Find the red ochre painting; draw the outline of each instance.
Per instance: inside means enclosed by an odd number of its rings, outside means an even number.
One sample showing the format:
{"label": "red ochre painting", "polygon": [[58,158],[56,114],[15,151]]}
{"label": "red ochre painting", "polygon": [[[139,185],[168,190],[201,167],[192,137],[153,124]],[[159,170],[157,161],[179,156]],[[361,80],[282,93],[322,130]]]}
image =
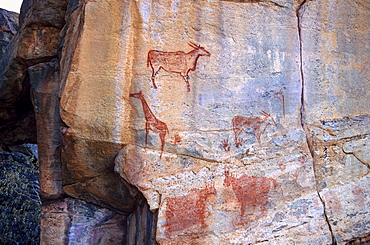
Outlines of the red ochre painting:
{"label": "red ochre painting", "polygon": [[200,46],[193,43],[188,43],[189,46],[193,48],[193,50],[187,53],[182,51],[172,52],[167,52],[155,50],[150,50],[148,53],[147,62],[147,66],[152,68],[152,73],[151,78],[153,86],[156,90],[157,88],[155,81],[155,77],[162,68],[165,72],[180,74],[184,80],[187,86],[187,91],[190,92],[189,75],[188,75],[190,71],[196,71],[197,62],[200,56],[209,56],[211,55],[205,48]]}
{"label": "red ochre painting", "polygon": [[156,117],[151,110],[145,99],[143,94],[142,91],[137,92],[139,93],[134,93],[130,94],[130,97],[140,99],[143,108],[144,114],[146,121],[146,130],[145,147],[147,144],[147,139],[149,131],[151,131],[159,135],[161,142],[161,151],[160,158],[162,157],[163,149],[164,151],[165,140],[166,134],[169,133],[168,127],[167,127],[166,123],[163,122],[156,118]]}
{"label": "red ochre painting", "polygon": [[205,222],[207,215],[206,206],[206,202],[208,197],[217,193],[215,188],[212,184],[204,189],[193,189],[188,195],[176,197],[172,197],[166,198],[167,202],[167,207],[165,213],[166,215],[165,234],[167,238],[171,238],[172,236],[177,234],[178,232],[185,231],[190,228],[193,228],[191,233],[193,233],[195,228],[197,231],[201,231],[208,226]]}
{"label": "red ochre painting", "polygon": [[271,115],[266,112],[261,110],[260,113],[264,116],[260,117],[251,117],[235,116],[232,120],[232,128],[234,132],[234,136],[235,138],[234,142],[236,147],[242,146],[242,139],[240,138],[240,134],[244,132],[245,133],[254,135],[257,139],[259,144],[261,144],[261,135],[263,135],[268,125],[278,126],[277,125],[275,121]]}
{"label": "red ochre painting", "polygon": [[[232,187],[232,189],[236,198],[241,205],[240,209],[240,213],[241,221],[243,220],[247,222],[252,220],[252,215],[255,219],[256,216],[260,217],[265,216],[267,212],[267,208],[266,206],[269,202],[268,195],[271,189],[272,188],[277,186],[277,182],[271,178],[243,175],[238,178],[235,177],[230,174],[229,170],[225,171],[224,187]],[[239,223],[242,224],[243,222]]]}

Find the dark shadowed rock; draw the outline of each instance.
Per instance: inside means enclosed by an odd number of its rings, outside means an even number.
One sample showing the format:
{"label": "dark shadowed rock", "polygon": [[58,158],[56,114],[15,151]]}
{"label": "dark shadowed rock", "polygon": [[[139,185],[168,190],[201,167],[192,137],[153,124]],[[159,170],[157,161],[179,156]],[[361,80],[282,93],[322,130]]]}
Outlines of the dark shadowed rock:
{"label": "dark shadowed rock", "polygon": [[60,197],[63,193],[62,189],[61,164],[60,158],[61,146],[61,134],[60,130],[61,124],[59,113],[59,100],[58,96],[59,86],[59,63],[57,59],[53,59],[52,61],[35,65],[28,68],[30,76],[31,89],[33,102],[37,124],[37,134],[39,153],[40,177],[40,189],[42,198],[47,199],[54,199]]}
{"label": "dark shadowed rock", "polygon": [[40,225],[39,222],[41,203],[39,195],[38,166],[36,159],[19,153],[14,153],[0,151],[0,217],[1,221],[0,230],[0,244],[38,244],[39,240]]}
{"label": "dark shadowed rock", "polygon": [[67,198],[67,199],[49,202],[43,204],[41,215],[41,244],[45,245],[54,244],[91,244],[95,245],[102,244],[125,244],[126,234],[126,216],[118,214],[108,209],[100,208],[82,201]]}
{"label": "dark shadowed rock", "polygon": [[54,27],[59,29],[63,28],[65,23],[64,19],[67,6],[68,2],[67,0],[61,0],[57,1],[53,0],[41,0],[43,1],[35,0],[24,0],[22,4],[19,23],[22,28],[33,25],[44,26],[49,26]]}
{"label": "dark shadowed rock", "polygon": [[141,193],[134,187],[130,185],[124,180],[115,173],[109,173],[94,178],[86,181],[81,181],[77,183],[65,186],[63,188],[66,193],[74,198],[81,199],[99,206],[102,207],[111,209],[121,213],[128,214],[134,211],[138,204],[139,204],[143,201],[143,197]]}
{"label": "dark shadowed rock", "polygon": [[9,43],[17,32],[18,28],[18,14],[14,12],[8,11],[0,8],[0,59],[1,59]]}

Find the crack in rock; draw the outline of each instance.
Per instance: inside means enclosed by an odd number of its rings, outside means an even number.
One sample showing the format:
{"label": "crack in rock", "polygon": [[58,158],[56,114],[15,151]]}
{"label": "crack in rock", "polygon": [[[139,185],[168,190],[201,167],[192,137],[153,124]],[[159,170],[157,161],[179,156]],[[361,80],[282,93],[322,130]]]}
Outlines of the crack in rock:
{"label": "crack in rock", "polygon": [[[301,99],[300,120],[302,128],[306,135],[307,144],[310,152],[313,163],[313,168],[315,181],[317,187],[316,177],[315,156],[313,146],[313,138],[310,134],[310,131],[307,124],[305,122],[305,81],[304,77],[303,58],[302,35],[302,28],[301,24],[302,10],[306,4],[309,0],[303,0],[297,8],[296,10],[297,24],[299,42],[300,62],[301,86]],[[332,241],[332,245],[336,245],[337,244],[335,236],[327,214],[327,209],[324,201],[320,194],[320,193],[316,186],[317,194],[323,206],[323,213],[331,235]]]}
{"label": "crack in rock", "polygon": [[268,0],[220,0],[223,1],[228,2],[245,3],[269,3],[281,8],[288,8],[288,7],[284,5],[277,2],[272,1]]}

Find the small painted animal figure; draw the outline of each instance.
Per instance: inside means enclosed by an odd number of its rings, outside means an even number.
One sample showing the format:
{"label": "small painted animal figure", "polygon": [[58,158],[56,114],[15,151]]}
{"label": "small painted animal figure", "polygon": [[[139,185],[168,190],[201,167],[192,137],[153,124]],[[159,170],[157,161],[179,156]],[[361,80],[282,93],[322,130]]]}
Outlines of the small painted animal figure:
{"label": "small painted animal figure", "polygon": [[146,121],[146,132],[145,145],[147,145],[147,140],[148,134],[150,130],[159,135],[161,142],[161,150],[160,159],[161,159],[164,148],[166,134],[169,133],[166,123],[163,122],[156,118],[147,103],[141,90],[137,93],[130,94],[130,97],[140,99],[143,108],[144,114]]}
{"label": "small painted animal figure", "polygon": [[251,117],[235,116],[232,120],[232,127],[234,132],[235,142],[236,147],[242,146],[242,143],[240,137],[240,133],[244,132],[248,134],[252,134],[257,138],[259,145],[261,142],[261,136],[265,131],[267,126],[270,125],[277,126],[276,122],[275,121],[271,115],[266,112],[262,110],[259,112],[264,116],[262,117]]}
{"label": "small painted animal figure", "polygon": [[188,72],[195,71],[198,60],[200,56],[208,56],[212,55],[204,48],[191,42],[187,44],[194,49],[187,53],[182,51],[172,52],[167,52],[155,50],[150,50],[148,53],[147,62],[147,66],[152,68],[152,74],[151,78],[154,88],[157,89],[155,82],[155,77],[161,69],[165,70],[167,72],[172,73],[176,73],[181,75],[186,83],[187,87],[187,91],[190,92],[190,88]]}
{"label": "small painted animal figure", "polygon": [[203,189],[192,189],[190,193],[184,196],[166,198],[167,202],[166,215],[166,236],[170,238],[172,234],[178,232],[182,232],[189,228],[193,227],[198,231],[207,227],[205,222],[206,216],[206,202],[208,197],[217,193],[214,185],[208,185]]}
{"label": "small painted animal figure", "polygon": [[266,215],[267,210],[266,206],[268,203],[268,194],[271,188],[277,186],[277,182],[271,178],[243,175],[238,178],[235,177],[230,174],[229,170],[226,170],[225,173],[224,186],[229,187],[231,186],[235,196],[239,202],[241,206],[241,211],[240,216],[245,217],[247,210],[250,215],[256,212],[256,211],[260,211],[260,216]]}

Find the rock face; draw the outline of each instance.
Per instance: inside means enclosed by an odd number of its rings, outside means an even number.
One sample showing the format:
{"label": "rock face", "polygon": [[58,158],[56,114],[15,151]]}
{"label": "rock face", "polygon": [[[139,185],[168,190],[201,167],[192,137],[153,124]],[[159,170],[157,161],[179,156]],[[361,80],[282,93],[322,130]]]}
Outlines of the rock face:
{"label": "rock face", "polygon": [[[367,139],[369,106],[368,59],[368,3],[348,1],[337,3],[328,0],[319,2],[303,1],[231,1],[191,3],[183,1],[175,3],[159,4],[142,1],[130,4],[123,23],[121,61],[116,66],[133,65],[121,71],[121,104],[123,112],[127,102],[132,104],[131,121],[133,131],[131,143],[126,145],[116,159],[116,171],[142,191],[152,209],[159,211],[157,240],[162,244],[189,244],[196,243],[213,244],[286,243],[321,244],[344,243],[352,238],[364,236],[369,230],[369,214],[366,208],[369,204],[368,181]],[[103,94],[95,104],[106,106]],[[123,90],[130,86],[130,96]]]}
{"label": "rock face", "polygon": [[57,59],[51,60],[53,61],[38,64],[28,68],[28,72],[30,77],[31,91],[37,124],[37,131],[39,155],[40,173],[40,184],[41,196],[45,199],[55,199],[59,197],[63,194],[62,189],[62,184],[61,161],[60,157],[61,153],[61,122],[59,114],[59,100],[58,96],[60,83],[59,78],[59,63]]}
{"label": "rock face", "polygon": [[[64,31],[65,35],[61,64],[61,117],[65,126],[62,130],[64,144],[62,152],[63,170],[63,190],[70,196],[88,201],[103,207],[109,208],[121,213],[130,214],[143,200],[141,193],[114,172],[114,159],[118,152],[130,138],[129,124],[114,122],[121,119],[117,116],[124,114],[114,108],[118,98],[112,95],[116,89],[122,89],[115,83],[111,83],[115,73],[111,69],[116,69],[114,61],[108,67],[102,66],[107,58],[117,55],[118,47],[116,41],[119,37],[120,29],[119,18],[109,18],[108,23],[105,15],[99,14],[111,12],[116,16],[120,16],[120,11],[123,11],[123,4],[109,1],[109,3],[95,2],[71,1],[68,6],[67,21]],[[95,49],[93,58],[91,56],[85,45]],[[91,90],[92,89],[98,93],[90,97]],[[96,25],[92,30],[85,26]],[[126,127],[126,131],[122,133],[121,126]],[[91,83],[84,83],[90,79]],[[127,112],[130,105],[127,103]],[[83,101],[83,105],[79,103]]]}
{"label": "rock face", "polygon": [[17,33],[18,27],[18,19],[19,15],[16,13],[12,12],[2,9],[0,9],[0,24],[1,28],[0,33],[0,59],[1,59],[6,51],[8,45],[11,41],[16,33]]}
{"label": "rock face", "polygon": [[370,143],[369,133],[370,118],[369,114],[370,102],[369,98],[370,84],[369,55],[370,51],[369,42],[370,34],[369,30],[370,24],[366,20],[369,16],[369,12],[365,9],[370,6],[370,2],[346,1],[336,4],[332,1],[317,2],[315,1],[306,5],[302,11],[302,48],[303,76],[305,84],[304,97],[305,102],[304,117],[307,133],[314,162],[314,168],[318,192],[325,204],[327,217],[336,241],[341,244],[355,237],[361,237],[368,233],[370,228],[370,213],[368,209],[370,202],[368,187],[370,183],[369,173],[370,169],[370,156],[368,151]]}

